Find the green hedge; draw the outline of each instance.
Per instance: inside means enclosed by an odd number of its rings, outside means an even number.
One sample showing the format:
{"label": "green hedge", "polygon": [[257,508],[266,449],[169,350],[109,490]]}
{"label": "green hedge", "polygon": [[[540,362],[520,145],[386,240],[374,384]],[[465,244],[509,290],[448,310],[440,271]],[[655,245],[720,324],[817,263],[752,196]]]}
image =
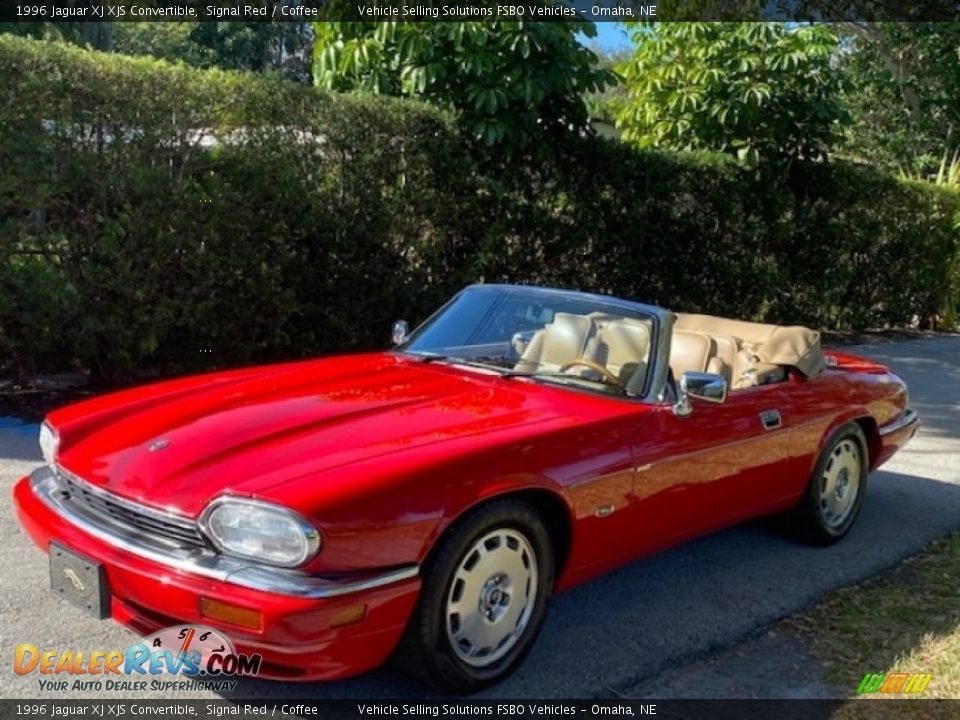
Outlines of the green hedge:
{"label": "green hedge", "polygon": [[843,328],[935,321],[949,303],[957,251],[958,197],[947,191],[840,164],[795,167],[788,177],[760,178],[719,157],[640,154],[614,142],[584,137],[529,157],[479,158],[460,140],[452,115],[417,103],[324,94],[278,81],[88,51],[0,35],[0,369],[22,375],[77,363],[104,381],[119,382],[146,368],[168,373],[270,359],[383,346],[392,318],[419,319],[458,287],[476,280],[530,282],[614,293],[684,309]]}

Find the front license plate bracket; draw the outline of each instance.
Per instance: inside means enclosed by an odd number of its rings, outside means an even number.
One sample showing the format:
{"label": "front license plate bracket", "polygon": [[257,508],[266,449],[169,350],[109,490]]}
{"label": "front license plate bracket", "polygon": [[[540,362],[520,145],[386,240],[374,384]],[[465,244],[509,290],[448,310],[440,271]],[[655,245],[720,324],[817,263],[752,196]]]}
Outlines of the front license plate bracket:
{"label": "front license plate bracket", "polygon": [[50,587],[55,596],[65,599],[96,617],[100,619],[109,618],[110,612],[109,591],[103,566],[52,541],[49,548]]}

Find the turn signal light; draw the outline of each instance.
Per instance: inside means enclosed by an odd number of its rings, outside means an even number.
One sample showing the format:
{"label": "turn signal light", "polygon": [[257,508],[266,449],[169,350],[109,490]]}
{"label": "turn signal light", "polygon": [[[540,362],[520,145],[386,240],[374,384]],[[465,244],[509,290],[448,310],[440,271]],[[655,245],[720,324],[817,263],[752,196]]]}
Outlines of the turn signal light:
{"label": "turn signal light", "polygon": [[352,605],[333,611],[330,615],[330,628],[336,628],[356,623],[364,620],[366,609],[366,605],[361,603]]}
{"label": "turn signal light", "polygon": [[258,630],[262,629],[262,615],[259,611],[222,602],[211,598],[201,597],[200,604],[200,611],[202,615],[209,618],[226,622],[243,627]]}

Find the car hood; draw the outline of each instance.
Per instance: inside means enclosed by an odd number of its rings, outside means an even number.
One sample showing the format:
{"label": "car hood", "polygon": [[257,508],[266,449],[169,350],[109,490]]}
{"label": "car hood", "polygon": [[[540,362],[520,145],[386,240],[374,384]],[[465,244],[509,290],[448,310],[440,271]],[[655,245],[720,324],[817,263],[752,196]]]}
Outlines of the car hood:
{"label": "car hood", "polygon": [[433,443],[470,438],[489,432],[527,424],[548,422],[564,415],[544,396],[558,391],[391,354],[385,353],[325,359],[264,368],[258,371],[205,376],[201,382],[151,386],[123,393],[112,406],[109,395],[96,401],[102,420],[94,412],[84,415],[82,404],[72,418],[76,431],[72,433],[70,407],[50,417],[64,437],[60,461],[66,470],[85,480],[124,497],[190,514],[198,514],[208,500],[224,492],[253,496],[279,483],[317,475],[332,468]]}

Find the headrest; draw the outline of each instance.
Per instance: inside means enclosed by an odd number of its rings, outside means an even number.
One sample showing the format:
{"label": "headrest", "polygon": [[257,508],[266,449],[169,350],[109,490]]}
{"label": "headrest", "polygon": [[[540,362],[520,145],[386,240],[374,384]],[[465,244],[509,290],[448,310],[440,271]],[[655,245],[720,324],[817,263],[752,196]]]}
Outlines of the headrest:
{"label": "headrest", "polygon": [[575,315],[567,313],[556,313],[552,322],[545,326],[542,344],[541,359],[546,360],[556,358],[562,363],[579,357],[582,353],[587,341],[592,334],[594,325],[590,318],[582,315]]}

